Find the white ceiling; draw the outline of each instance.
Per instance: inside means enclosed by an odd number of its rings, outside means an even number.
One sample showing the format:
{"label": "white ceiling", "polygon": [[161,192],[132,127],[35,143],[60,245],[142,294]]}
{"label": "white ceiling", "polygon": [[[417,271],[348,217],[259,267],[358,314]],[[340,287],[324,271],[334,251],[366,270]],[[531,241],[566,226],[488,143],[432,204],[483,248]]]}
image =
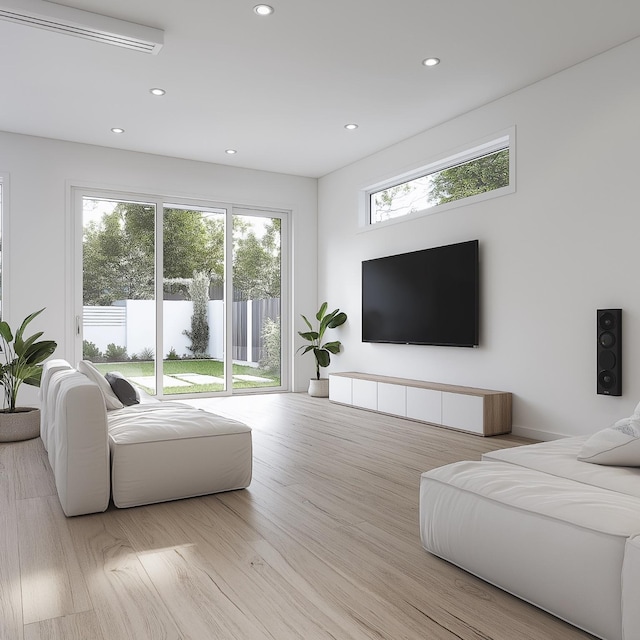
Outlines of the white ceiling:
{"label": "white ceiling", "polygon": [[[165,44],[157,57],[0,20],[0,130],[270,171],[318,177],[483,104],[521,88],[640,35],[640,0],[267,0],[276,9],[272,17],[260,18],[253,11],[255,0],[67,0],[69,6],[157,28],[165,31]],[[420,62],[429,55],[441,58],[441,65],[427,69]],[[166,95],[158,99],[148,92],[151,87],[164,87]],[[360,125],[354,132],[342,128],[351,121]],[[125,134],[113,134],[110,127],[123,127]],[[224,154],[227,148],[238,149],[235,156]]]}

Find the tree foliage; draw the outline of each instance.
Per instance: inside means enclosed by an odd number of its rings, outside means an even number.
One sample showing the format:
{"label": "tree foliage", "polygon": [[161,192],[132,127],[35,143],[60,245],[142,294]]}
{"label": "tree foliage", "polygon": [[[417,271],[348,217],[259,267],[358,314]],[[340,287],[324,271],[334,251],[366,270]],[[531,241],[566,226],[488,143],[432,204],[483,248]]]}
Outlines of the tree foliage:
{"label": "tree foliage", "polygon": [[[88,222],[84,227],[83,250],[83,292],[85,305],[111,305],[115,300],[132,299],[155,299],[155,213],[154,206],[128,202],[118,204],[113,211],[102,215],[100,220]],[[184,291],[196,272],[206,274],[210,282],[219,283],[224,280],[224,217],[220,214],[209,215],[200,211],[175,208],[166,208],[163,214],[163,278],[169,287],[182,280]],[[280,297],[280,220],[274,218],[269,221],[262,236],[258,237],[250,224],[241,216],[234,216],[234,250],[233,267],[234,287],[245,298],[259,298]]]}
{"label": "tree foliage", "polygon": [[209,338],[209,329],[207,307],[209,299],[209,292],[210,276],[205,271],[194,272],[189,288],[190,297],[193,303],[193,311],[191,321],[191,331],[184,330],[184,334],[191,340],[191,346],[187,348],[192,352],[195,357],[204,357],[207,355]]}
{"label": "tree foliage", "polygon": [[443,170],[433,176],[429,197],[433,204],[442,204],[493,190],[509,184],[509,151],[505,149],[463,164]]}
{"label": "tree foliage", "polygon": [[239,292],[244,299],[264,299],[280,297],[281,266],[280,261],[280,219],[272,218],[266,227],[263,237],[259,239],[253,230],[249,230],[242,234],[238,234],[235,242],[233,268],[233,277],[234,289]]}

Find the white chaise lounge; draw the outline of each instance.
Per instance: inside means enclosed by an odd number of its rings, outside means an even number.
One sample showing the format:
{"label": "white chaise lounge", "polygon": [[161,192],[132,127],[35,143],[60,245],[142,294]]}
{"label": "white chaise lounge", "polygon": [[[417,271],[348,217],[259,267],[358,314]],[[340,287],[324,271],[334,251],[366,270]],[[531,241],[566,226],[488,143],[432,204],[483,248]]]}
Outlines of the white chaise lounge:
{"label": "white chaise lounge", "polygon": [[496,451],[484,455],[482,461],[454,463],[422,474],[420,495],[420,522],[422,543],[426,550],[543,609],[604,640],[638,640],[640,636],[640,468],[594,464],[577,458],[587,450],[603,445],[593,458],[606,456],[611,463],[626,448],[640,462],[640,437],[626,436],[615,426],[592,437],[577,437]]}
{"label": "white chaise lounge", "polygon": [[154,399],[124,407],[103,377],[88,365],[79,366],[85,373],[75,369],[63,359],[45,362],[40,390],[41,408],[41,437],[48,454],[63,511],[69,516],[105,511],[111,498],[116,507],[128,507],[244,488],[250,484],[252,475],[252,448],[251,429],[245,424],[177,402],[159,402]]}

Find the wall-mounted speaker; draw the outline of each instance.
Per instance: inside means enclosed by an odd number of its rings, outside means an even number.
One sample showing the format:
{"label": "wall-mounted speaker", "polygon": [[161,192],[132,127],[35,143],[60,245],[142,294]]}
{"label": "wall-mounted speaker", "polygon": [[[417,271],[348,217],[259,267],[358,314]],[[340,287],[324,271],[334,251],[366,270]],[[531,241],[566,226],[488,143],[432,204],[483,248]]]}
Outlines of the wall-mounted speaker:
{"label": "wall-mounted speaker", "polygon": [[621,359],[622,349],[622,309],[597,309],[597,394],[616,396],[622,395],[622,363]]}

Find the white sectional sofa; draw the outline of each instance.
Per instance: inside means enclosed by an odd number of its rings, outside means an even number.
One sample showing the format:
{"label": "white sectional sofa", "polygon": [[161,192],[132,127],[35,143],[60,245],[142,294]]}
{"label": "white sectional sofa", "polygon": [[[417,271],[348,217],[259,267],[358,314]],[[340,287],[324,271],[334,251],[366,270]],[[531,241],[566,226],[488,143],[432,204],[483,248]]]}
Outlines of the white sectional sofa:
{"label": "white sectional sofa", "polygon": [[65,360],[50,360],[45,363],[40,388],[41,414],[41,435],[52,468],[61,505],[66,515],[70,516],[105,511],[111,498],[116,507],[128,507],[244,488],[250,484],[252,473],[252,448],[251,429],[242,423],[191,407],[179,402],[160,402],[147,396],[139,403],[124,407],[101,374],[87,363],[80,363],[77,371]]}
{"label": "white sectional sofa", "polygon": [[[632,426],[621,426],[625,420],[591,437],[577,437],[495,451],[484,455],[481,461],[454,463],[422,474],[420,490],[420,523],[422,543],[426,550],[541,608],[598,637],[607,640],[636,640],[640,638],[640,457],[640,413]],[[636,457],[636,466],[613,466],[617,457],[628,463]],[[607,461],[607,465],[588,462],[584,459]]]}

